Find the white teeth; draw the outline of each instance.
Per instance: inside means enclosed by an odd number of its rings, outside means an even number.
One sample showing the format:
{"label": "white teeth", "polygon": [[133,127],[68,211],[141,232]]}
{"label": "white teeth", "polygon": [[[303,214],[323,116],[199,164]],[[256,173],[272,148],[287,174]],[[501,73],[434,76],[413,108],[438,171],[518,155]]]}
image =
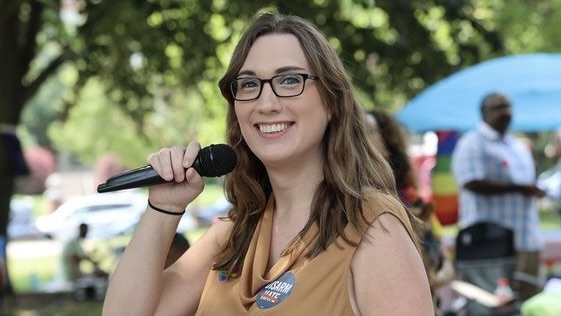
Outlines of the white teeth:
{"label": "white teeth", "polygon": [[280,132],[286,129],[289,125],[286,123],[279,123],[275,124],[266,124],[268,125],[263,124],[259,124],[259,130],[263,133],[271,133]]}

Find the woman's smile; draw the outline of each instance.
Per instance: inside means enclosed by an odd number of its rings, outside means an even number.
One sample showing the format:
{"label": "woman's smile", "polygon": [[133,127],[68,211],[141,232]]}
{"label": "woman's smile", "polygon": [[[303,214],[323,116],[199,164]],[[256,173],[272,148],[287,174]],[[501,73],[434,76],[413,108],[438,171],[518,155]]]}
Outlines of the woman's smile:
{"label": "woman's smile", "polygon": [[287,129],[293,123],[288,123],[284,122],[286,123],[278,123],[266,124],[268,123],[257,124],[257,126],[260,132],[266,134],[278,133],[283,131]]}

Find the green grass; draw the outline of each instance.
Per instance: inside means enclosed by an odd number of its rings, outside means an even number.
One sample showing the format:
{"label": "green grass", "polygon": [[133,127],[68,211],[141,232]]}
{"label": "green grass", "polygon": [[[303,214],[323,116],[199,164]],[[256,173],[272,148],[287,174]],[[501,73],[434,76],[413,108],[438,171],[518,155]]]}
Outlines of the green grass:
{"label": "green grass", "polygon": [[54,279],[56,271],[58,267],[60,258],[56,257],[43,257],[39,258],[8,258],[8,266],[10,278],[13,287],[16,293],[23,293],[31,291],[31,275],[34,274],[38,277],[40,284],[45,284]]}
{"label": "green grass", "polygon": [[[45,257],[27,258],[8,257],[8,268],[12,285],[16,293],[25,293],[31,291],[31,275],[34,274],[38,277],[40,284],[47,284],[55,279],[57,271],[60,267],[60,258],[57,256],[43,256]],[[102,243],[97,243],[93,245],[95,252],[95,257],[100,263],[100,267],[107,271],[111,271],[116,263],[114,257],[112,250],[126,246],[129,242],[132,236],[120,236]],[[202,227],[186,233],[186,237],[192,244],[206,231],[207,227]],[[86,261],[82,268],[87,272],[94,268]]]}
{"label": "green grass", "polygon": [[561,213],[551,210],[542,210],[540,213],[540,224],[542,229],[545,230],[561,230]]}

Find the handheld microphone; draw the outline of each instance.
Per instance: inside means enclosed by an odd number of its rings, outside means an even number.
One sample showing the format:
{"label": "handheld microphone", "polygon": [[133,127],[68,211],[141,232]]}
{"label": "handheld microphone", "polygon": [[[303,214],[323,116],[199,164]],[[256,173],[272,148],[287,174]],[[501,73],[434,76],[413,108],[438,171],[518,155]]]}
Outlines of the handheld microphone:
{"label": "handheld microphone", "polygon": [[[229,146],[225,144],[213,144],[203,148],[199,152],[192,166],[201,176],[210,177],[216,177],[224,175],[232,171],[235,167],[237,163],[237,157],[235,151]],[[110,178],[104,183],[98,185],[97,192],[101,193],[133,188],[143,187],[166,183],[167,181],[160,177],[156,171],[149,165],[120,173]]]}

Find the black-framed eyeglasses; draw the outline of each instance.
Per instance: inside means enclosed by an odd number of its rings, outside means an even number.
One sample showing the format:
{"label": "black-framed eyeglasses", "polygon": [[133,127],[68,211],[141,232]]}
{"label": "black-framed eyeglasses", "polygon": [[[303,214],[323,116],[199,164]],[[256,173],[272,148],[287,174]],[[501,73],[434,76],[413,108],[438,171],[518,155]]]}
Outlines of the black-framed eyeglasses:
{"label": "black-framed eyeglasses", "polygon": [[276,75],[268,79],[262,79],[254,77],[242,77],[234,79],[230,83],[230,88],[232,96],[236,101],[250,101],[258,99],[261,94],[265,83],[269,83],[274,94],[278,97],[293,97],[301,95],[304,90],[306,80],[319,80],[319,77],[313,75],[302,73],[287,73]]}

